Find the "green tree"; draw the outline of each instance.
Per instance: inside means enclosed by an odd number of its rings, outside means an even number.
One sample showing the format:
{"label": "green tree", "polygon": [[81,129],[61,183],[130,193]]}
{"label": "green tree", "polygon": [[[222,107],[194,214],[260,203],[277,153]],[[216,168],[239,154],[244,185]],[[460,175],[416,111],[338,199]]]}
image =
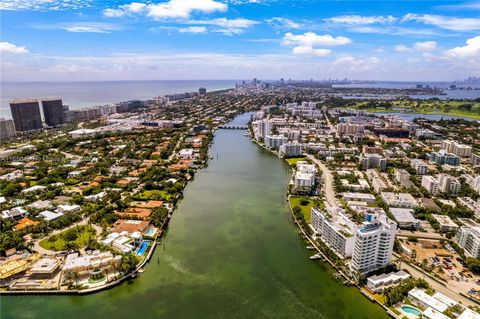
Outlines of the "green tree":
{"label": "green tree", "polygon": [[474,273],[479,274],[480,272],[480,259],[468,257],[467,259],[466,257],[466,262],[468,269]]}

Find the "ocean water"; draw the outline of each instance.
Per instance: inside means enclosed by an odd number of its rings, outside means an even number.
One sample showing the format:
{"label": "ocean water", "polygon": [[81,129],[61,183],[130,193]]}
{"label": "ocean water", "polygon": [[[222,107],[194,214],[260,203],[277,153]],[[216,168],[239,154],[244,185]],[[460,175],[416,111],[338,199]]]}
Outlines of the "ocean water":
{"label": "ocean water", "polygon": [[0,117],[11,118],[9,103],[12,99],[19,98],[41,98],[53,96],[62,98],[64,104],[68,104],[71,109],[78,109],[84,107],[108,104],[135,99],[147,100],[160,95],[197,91],[201,87],[205,87],[208,91],[231,88],[235,87],[235,83],[240,83],[242,80],[186,80],[182,81],[106,81],[72,82],[0,82]]}
{"label": "ocean water", "polygon": [[380,88],[403,89],[410,89],[415,88],[417,84],[430,85],[430,87],[436,87],[444,90],[445,95],[410,95],[411,98],[416,99],[424,99],[437,98],[442,100],[447,99],[475,99],[480,98],[480,90],[448,90],[449,84],[432,82],[431,83],[423,82],[377,82],[373,83],[365,83],[343,84],[336,84],[332,87],[355,88]]}

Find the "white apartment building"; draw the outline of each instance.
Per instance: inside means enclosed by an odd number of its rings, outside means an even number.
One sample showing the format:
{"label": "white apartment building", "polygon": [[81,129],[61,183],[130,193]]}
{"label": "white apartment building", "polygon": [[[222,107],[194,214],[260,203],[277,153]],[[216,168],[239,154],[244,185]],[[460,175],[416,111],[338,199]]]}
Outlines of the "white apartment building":
{"label": "white apartment building", "polygon": [[353,135],[357,134],[362,133],[364,132],[365,126],[364,124],[341,123],[340,123],[338,124],[337,125],[337,134],[340,135]]}
{"label": "white apartment building", "polygon": [[419,229],[420,227],[420,221],[416,219],[413,215],[413,209],[403,208],[390,208],[390,211],[397,223],[399,228],[404,229]]}
{"label": "white apartment building", "polygon": [[9,210],[5,210],[1,212],[0,217],[3,219],[19,219],[28,216],[28,211],[21,207],[16,207]]}
{"label": "white apartment building", "polygon": [[472,151],[472,147],[468,145],[461,144],[451,140],[444,140],[441,147],[449,153],[452,153],[458,156],[463,157],[468,157],[470,156]]}
{"label": "white apartment building", "polygon": [[295,187],[296,190],[303,190],[307,191],[311,189],[315,184],[315,176],[316,170],[315,165],[309,164],[304,161],[298,161],[296,167],[296,171],[294,179]]}
{"label": "white apartment building", "polygon": [[443,140],[441,146],[441,148],[445,150],[449,153],[452,153],[454,145],[457,142],[450,140]]}
{"label": "white apartment building", "polygon": [[470,197],[458,197],[457,199],[461,205],[474,212],[474,216],[478,219],[480,219],[480,199],[476,201],[475,201]]}
{"label": "white apartment building", "polygon": [[267,137],[266,136],[271,134],[271,127],[270,123],[268,119],[262,119],[264,120],[260,120],[252,122],[253,129],[254,133],[254,136],[256,140],[263,140]]}
{"label": "white apartment building", "polygon": [[428,170],[428,166],[426,162],[420,159],[412,159],[410,163],[412,167],[416,170],[416,174],[419,175],[423,175],[427,174]]}
{"label": "white apartment building", "polygon": [[279,131],[279,134],[283,135],[289,139],[290,140],[298,140],[298,139],[300,136],[300,131],[298,130],[294,130],[287,128],[279,128],[278,133]]}
{"label": "white apartment building", "polygon": [[439,223],[441,232],[455,232],[458,228],[458,226],[449,216],[445,215],[432,214],[431,216]]}
{"label": "white apartment building", "polygon": [[430,194],[437,195],[439,192],[439,181],[435,177],[428,175],[424,175],[423,177],[422,175],[422,180],[421,184]]}
{"label": "white apartment building", "polygon": [[66,214],[73,213],[81,211],[81,206],[75,204],[73,205],[58,205],[56,211],[57,213]]}
{"label": "white apartment building", "polygon": [[385,289],[393,286],[411,277],[409,274],[402,270],[386,274],[376,275],[367,278],[367,286],[371,291],[376,292],[381,292]]}
{"label": "white apartment building", "polygon": [[357,229],[355,237],[355,242],[350,267],[353,271],[361,273],[367,273],[384,267],[390,264],[393,248],[395,236],[397,232],[397,226],[395,222],[387,218],[387,215],[367,214],[366,221],[363,226]]}
{"label": "white apartment building", "polygon": [[472,151],[472,147],[468,145],[457,144],[454,146],[453,153],[456,155],[462,157],[470,157]]}
{"label": "white apartment building", "polygon": [[472,153],[470,157],[470,164],[474,165],[475,166],[479,166],[480,164],[480,154],[476,154]]}
{"label": "white apartment building", "polygon": [[418,137],[433,138],[438,135],[434,131],[427,129],[418,129],[415,131],[415,135]]}
{"label": "white apartment building", "polygon": [[331,212],[334,214],[330,214],[315,207],[311,207],[311,224],[317,236],[340,256],[344,258],[349,257],[352,255],[355,239],[354,235],[355,229],[355,224],[346,216],[340,212]]}
{"label": "white apartment building", "polygon": [[184,160],[188,160],[193,158],[193,149],[189,148],[187,149],[183,149],[179,151],[179,157]]}
{"label": "white apartment building", "polygon": [[115,256],[110,252],[101,252],[97,250],[90,255],[81,256],[77,253],[74,253],[67,255],[63,269],[63,273],[75,273],[81,278],[85,278],[90,276],[92,271],[97,270],[102,270],[115,267],[119,265],[121,261],[122,257],[119,255]]}
{"label": "white apartment building", "polygon": [[408,292],[408,299],[414,304],[422,308],[433,309],[440,313],[444,312],[445,310],[458,303],[453,300],[442,294],[437,292],[432,296],[428,294],[423,290],[418,288],[414,288]]}
{"label": "white apartment building", "polygon": [[342,194],[346,202],[364,202],[368,204],[372,204],[376,202],[376,198],[373,194],[361,193],[357,193],[345,192]]}
{"label": "white apartment building", "polygon": [[316,169],[315,165],[309,163],[305,161],[298,161],[296,165],[296,169],[298,172],[302,172],[314,174],[316,173]]}
{"label": "white apartment building", "polygon": [[452,195],[456,195],[460,189],[461,184],[459,180],[456,178],[452,176],[445,174],[439,174],[438,176],[439,186],[439,190],[444,193],[447,193]]}
{"label": "white apartment building", "polygon": [[281,145],[285,144],[288,140],[287,138],[281,135],[267,135],[264,139],[265,144],[268,148],[273,149],[278,149]]}
{"label": "white apartment building", "polygon": [[301,106],[297,103],[288,103],[286,106],[286,111],[291,114],[309,118],[319,118],[323,117],[323,114],[321,110],[316,109],[316,102],[302,102]]}
{"label": "white apartment building", "polygon": [[437,178],[430,176],[422,176],[422,185],[427,191],[433,195],[436,195],[440,193],[445,193],[453,195],[456,195],[460,189],[461,184],[458,179],[452,176],[445,174],[439,174]]}
{"label": "white apartment building", "polygon": [[302,153],[302,145],[296,141],[292,142],[288,142],[279,146],[279,153],[281,157],[293,157],[300,156]]}
{"label": "white apartment building", "polygon": [[459,219],[465,225],[460,228],[457,233],[457,242],[459,246],[463,248],[467,256],[475,258],[480,258],[480,225],[471,219]]}
{"label": "white apartment building", "polygon": [[360,163],[362,167],[363,171],[371,168],[377,168],[381,170],[386,170],[387,161],[385,158],[378,154],[362,154],[360,157]]}
{"label": "white apartment building", "polygon": [[315,175],[310,173],[297,172],[295,175],[295,189],[298,190],[310,190],[315,184]]}
{"label": "white apartment building", "polygon": [[470,175],[464,175],[465,179],[466,177],[466,182],[473,188],[476,193],[480,194],[480,175],[473,177]]}
{"label": "white apartment building", "polygon": [[395,179],[400,185],[405,186],[409,186],[411,182],[410,179],[410,173],[404,169],[396,169],[398,168],[394,169],[394,177]]}
{"label": "white apartment building", "polygon": [[418,206],[418,204],[414,197],[411,194],[407,193],[382,192],[381,195],[382,200],[389,206],[392,207],[398,207],[413,208],[417,206]]}
{"label": "white apartment building", "polygon": [[391,187],[391,186],[386,176],[382,174],[380,174],[377,170],[373,169],[368,169],[366,172],[367,175],[375,192],[380,192],[387,189]]}

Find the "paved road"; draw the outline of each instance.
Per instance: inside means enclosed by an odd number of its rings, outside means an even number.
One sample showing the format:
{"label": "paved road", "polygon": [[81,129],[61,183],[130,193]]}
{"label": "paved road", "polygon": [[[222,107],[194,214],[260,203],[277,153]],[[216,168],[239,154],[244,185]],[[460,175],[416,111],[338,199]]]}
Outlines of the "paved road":
{"label": "paved road", "polygon": [[414,232],[406,230],[400,230],[397,235],[397,236],[401,236],[406,237],[412,236],[420,238],[429,239],[446,239],[441,234],[437,233],[433,233],[416,231]]}
{"label": "paved road", "polygon": [[[41,240],[42,240],[53,235],[56,235],[68,229],[75,227],[79,225],[86,225],[88,222],[88,218],[85,218],[80,221],[65,228],[56,230],[48,234],[48,236],[35,240],[34,243],[33,250],[34,250],[41,254],[48,255],[53,255],[57,253],[56,251],[53,251],[42,248],[39,244]],[[97,237],[102,232],[102,228],[101,227],[97,225],[91,224],[94,229],[95,229],[97,233]]]}
{"label": "paved road", "polygon": [[332,134],[335,134],[336,133],[336,129],[334,125],[332,125],[327,115],[327,113],[324,113],[324,116],[328,125],[330,128]]}
{"label": "paved road", "polygon": [[[465,297],[461,295],[456,291],[450,289],[427,276],[423,273],[415,268],[406,263],[402,261],[400,267],[401,269],[406,270],[415,278],[421,278],[427,281],[432,288],[441,293],[455,300],[460,302],[466,306],[478,306],[476,303]],[[397,260],[397,257],[392,257],[392,260]]]}
{"label": "paved road", "polygon": [[168,157],[168,161],[172,161],[176,155],[178,153],[176,153],[178,148],[182,142],[184,137],[183,133],[179,138],[175,146],[172,151],[171,155]]}
{"label": "paved road", "polygon": [[324,191],[326,200],[329,205],[333,207],[338,206],[337,201],[335,197],[335,193],[333,185],[333,176],[330,171],[320,160],[316,159],[313,155],[307,153],[306,157],[316,164],[322,171],[323,175],[324,183]]}

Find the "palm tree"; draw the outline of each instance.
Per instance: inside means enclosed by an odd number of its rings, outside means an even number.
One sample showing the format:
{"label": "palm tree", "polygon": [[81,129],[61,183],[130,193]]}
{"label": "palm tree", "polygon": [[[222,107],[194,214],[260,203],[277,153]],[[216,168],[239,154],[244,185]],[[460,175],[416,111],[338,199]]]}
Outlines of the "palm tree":
{"label": "palm tree", "polygon": [[54,249],[55,245],[54,244],[57,239],[55,235],[53,235],[49,237],[48,238],[47,240],[50,244],[51,249]]}

